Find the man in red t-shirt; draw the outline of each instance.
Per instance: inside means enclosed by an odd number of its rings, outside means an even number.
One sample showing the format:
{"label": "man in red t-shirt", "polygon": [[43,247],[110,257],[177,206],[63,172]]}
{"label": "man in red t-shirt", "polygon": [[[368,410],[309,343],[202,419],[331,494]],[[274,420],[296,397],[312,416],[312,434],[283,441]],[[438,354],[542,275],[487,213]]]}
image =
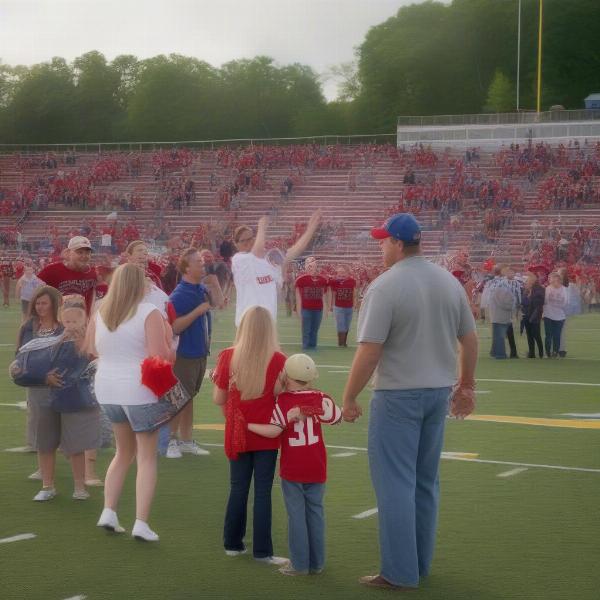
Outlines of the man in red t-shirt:
{"label": "man in red t-shirt", "polygon": [[355,279],[349,275],[347,267],[343,265],[339,265],[336,270],[336,276],[329,280],[329,286],[331,290],[329,307],[329,312],[333,311],[335,316],[338,339],[338,346],[343,347],[347,347],[347,338],[352,319],[354,306],[356,305],[357,291],[357,284]]}
{"label": "man in red t-shirt", "polygon": [[281,436],[280,476],[282,489],[288,515],[288,536],[291,565],[280,569],[281,574],[296,575],[322,572],[325,557],[324,544],[324,513],[323,504],[327,467],[326,450],[321,430],[321,423],[331,424],[340,423],[342,416],[341,410],[327,394],[310,388],[310,384],[318,375],[314,361],[305,354],[294,354],[285,361],[286,391],[277,396],[277,401],[269,426],[250,422],[247,426],[250,432],[272,438]]}
{"label": "man in red t-shirt", "polygon": [[308,257],[305,261],[305,269],[306,273],[298,277],[295,282],[296,292],[296,313],[301,316],[302,328],[302,345],[303,349],[314,349],[317,345],[317,337],[322,318],[323,310],[323,299],[328,297],[328,283],[327,279],[317,273],[318,264],[316,258],[312,257]]}
{"label": "man in red t-shirt", "polygon": [[74,236],[69,241],[65,255],[64,262],[51,263],[38,273],[38,277],[48,285],[57,289],[63,296],[69,294],[79,294],[85,298],[87,312],[90,313],[94,301],[97,276],[95,268],[90,265],[92,250],[90,242],[85,236]]}

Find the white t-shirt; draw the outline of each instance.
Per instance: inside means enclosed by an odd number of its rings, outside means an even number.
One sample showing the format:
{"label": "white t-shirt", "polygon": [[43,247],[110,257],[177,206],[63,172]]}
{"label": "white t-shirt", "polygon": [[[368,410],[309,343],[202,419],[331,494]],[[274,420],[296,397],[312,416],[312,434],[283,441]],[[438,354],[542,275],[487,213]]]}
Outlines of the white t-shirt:
{"label": "white t-shirt", "polygon": [[276,321],[277,315],[277,288],[282,284],[282,274],[280,268],[272,265],[264,258],[260,258],[249,252],[238,252],[232,258],[232,268],[234,283],[236,290],[236,303],[235,326],[239,326],[242,315],[249,306],[257,305],[266,308]]}
{"label": "white t-shirt", "polygon": [[149,303],[155,306],[160,312],[164,319],[168,319],[166,306],[169,300],[168,295],[162,290],[155,285],[151,284],[149,289],[143,299],[143,303]]}
{"label": "white t-shirt", "polygon": [[101,239],[101,246],[103,247],[107,247],[111,246],[112,240],[112,236],[109,234],[102,234]]}

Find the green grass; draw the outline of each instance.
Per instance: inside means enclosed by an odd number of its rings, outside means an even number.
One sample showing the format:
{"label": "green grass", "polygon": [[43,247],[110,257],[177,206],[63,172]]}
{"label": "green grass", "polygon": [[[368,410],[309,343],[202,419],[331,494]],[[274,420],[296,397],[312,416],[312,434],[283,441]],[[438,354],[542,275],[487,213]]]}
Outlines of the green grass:
{"label": "green grass", "polygon": [[[30,501],[40,485],[25,478],[35,467],[34,455],[0,452],[0,538],[28,532],[37,533],[36,539],[0,545],[0,599],[62,599],[85,593],[88,599],[288,598],[379,598],[386,593],[363,589],[355,582],[358,576],[378,571],[377,516],[357,521],[350,516],[375,506],[365,451],[348,458],[330,458],[326,501],[328,557],[325,573],[315,578],[284,578],[273,568],[257,564],[248,555],[233,559],[225,557],[222,548],[222,523],[228,488],[228,465],[221,448],[211,447],[211,456],[159,461],[159,483],[150,523],[161,536],[159,545],[142,545],[128,537],[108,535],[94,526],[102,507],[102,489],[92,489],[89,502],[72,502],[70,473],[66,461],[59,457],[56,483],[60,495],[48,504]],[[442,496],[437,549],[432,574],[411,597],[417,599],[534,599],[597,600],[600,596],[600,523],[598,507],[600,473],[531,468],[511,478],[496,477],[513,466],[443,460],[441,470]],[[600,469],[600,431],[467,421],[448,421],[445,450],[477,453],[481,459]],[[561,360],[492,361],[487,355],[490,342],[487,328],[481,327],[481,354],[478,378],[600,383],[600,314],[574,318],[569,325],[569,359]],[[599,388],[480,381],[479,390],[491,392],[479,396],[477,413],[553,418],[564,412],[600,413]],[[348,367],[354,351],[333,347],[335,334],[331,320],[326,320],[319,339],[323,345],[315,354],[317,364],[341,367],[320,367],[319,385],[339,400],[347,375],[329,372]],[[25,413],[15,408],[0,407],[0,448],[24,445]],[[324,431],[329,445],[366,447],[368,415],[361,420]],[[6,374],[13,347],[0,345],[0,403],[23,401],[25,392],[10,383]],[[273,528],[276,553],[286,556],[286,517],[279,486],[273,489],[274,509]],[[196,423],[221,423],[220,412],[209,402],[211,386],[206,383],[195,403]],[[219,314],[215,327],[212,363],[219,350],[233,340],[232,314]],[[299,351],[299,323],[282,315],[279,329],[286,353]],[[0,313],[0,344],[11,344],[15,338],[18,316],[15,308]],[[130,530],[134,517],[133,471],[123,494],[119,515],[122,523]],[[200,431],[197,440],[217,444],[223,441],[221,431]],[[112,452],[100,451],[99,470],[103,474]],[[368,405],[368,392],[362,394],[363,407]],[[523,354],[525,339],[517,341]]]}

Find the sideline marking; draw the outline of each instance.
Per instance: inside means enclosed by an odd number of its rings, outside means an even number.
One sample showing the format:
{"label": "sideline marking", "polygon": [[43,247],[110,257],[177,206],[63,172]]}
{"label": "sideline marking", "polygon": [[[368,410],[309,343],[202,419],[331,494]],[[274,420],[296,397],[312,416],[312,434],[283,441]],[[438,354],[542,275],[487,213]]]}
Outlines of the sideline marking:
{"label": "sideline marking", "polygon": [[207,430],[220,431],[224,431],[225,427],[224,423],[215,423],[213,424],[195,424],[193,427],[194,430]]}
{"label": "sideline marking", "polygon": [[600,420],[586,420],[564,419],[538,418],[501,415],[470,415],[464,420],[515,424],[548,427],[584,429],[600,429]]}
{"label": "sideline marking", "polygon": [[356,452],[342,452],[340,453],[332,454],[331,457],[338,457],[338,458],[355,456],[356,454]]}
{"label": "sideline marking", "polygon": [[504,472],[497,475],[497,477],[504,478],[512,477],[513,476],[526,471],[529,469],[525,467],[518,467]]}
{"label": "sideline marking", "polygon": [[28,447],[17,447],[13,448],[9,448],[4,450],[5,452],[22,453],[35,453],[35,451]]}
{"label": "sideline marking", "polygon": [[8,543],[25,540],[30,539],[36,538],[36,534],[31,533],[27,533],[25,534],[21,534],[10,537],[0,539],[0,544]]}
{"label": "sideline marking", "polygon": [[[519,467],[537,468],[566,471],[593,473],[600,474],[600,469],[575,467],[541,464],[515,462],[513,461],[501,461],[476,458],[478,454],[458,452],[442,452],[443,459],[477,463],[503,465]],[[367,452],[368,449],[363,447],[354,447],[334,445],[327,445],[327,448],[346,450],[353,450]],[[209,443],[201,442],[201,446],[218,447],[223,447],[223,443]]]}
{"label": "sideline marking", "polygon": [[371,516],[378,513],[378,508],[373,508],[357,514],[352,516],[352,518],[357,519],[363,519]]}

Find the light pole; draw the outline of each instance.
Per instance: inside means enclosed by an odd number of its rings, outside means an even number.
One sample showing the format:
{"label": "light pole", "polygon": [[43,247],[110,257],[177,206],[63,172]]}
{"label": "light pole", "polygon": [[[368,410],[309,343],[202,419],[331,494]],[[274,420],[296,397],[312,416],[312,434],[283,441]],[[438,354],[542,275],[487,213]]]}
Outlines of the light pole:
{"label": "light pole", "polygon": [[522,0],[518,0],[518,29],[517,52],[517,65],[516,88],[516,107],[517,113],[520,109],[520,64],[521,42],[521,8]]}
{"label": "light pole", "polygon": [[542,55],[542,33],[543,29],[542,25],[543,19],[543,0],[539,0],[539,17],[538,40],[538,54],[537,77],[537,113],[540,113],[541,109],[541,97]]}

